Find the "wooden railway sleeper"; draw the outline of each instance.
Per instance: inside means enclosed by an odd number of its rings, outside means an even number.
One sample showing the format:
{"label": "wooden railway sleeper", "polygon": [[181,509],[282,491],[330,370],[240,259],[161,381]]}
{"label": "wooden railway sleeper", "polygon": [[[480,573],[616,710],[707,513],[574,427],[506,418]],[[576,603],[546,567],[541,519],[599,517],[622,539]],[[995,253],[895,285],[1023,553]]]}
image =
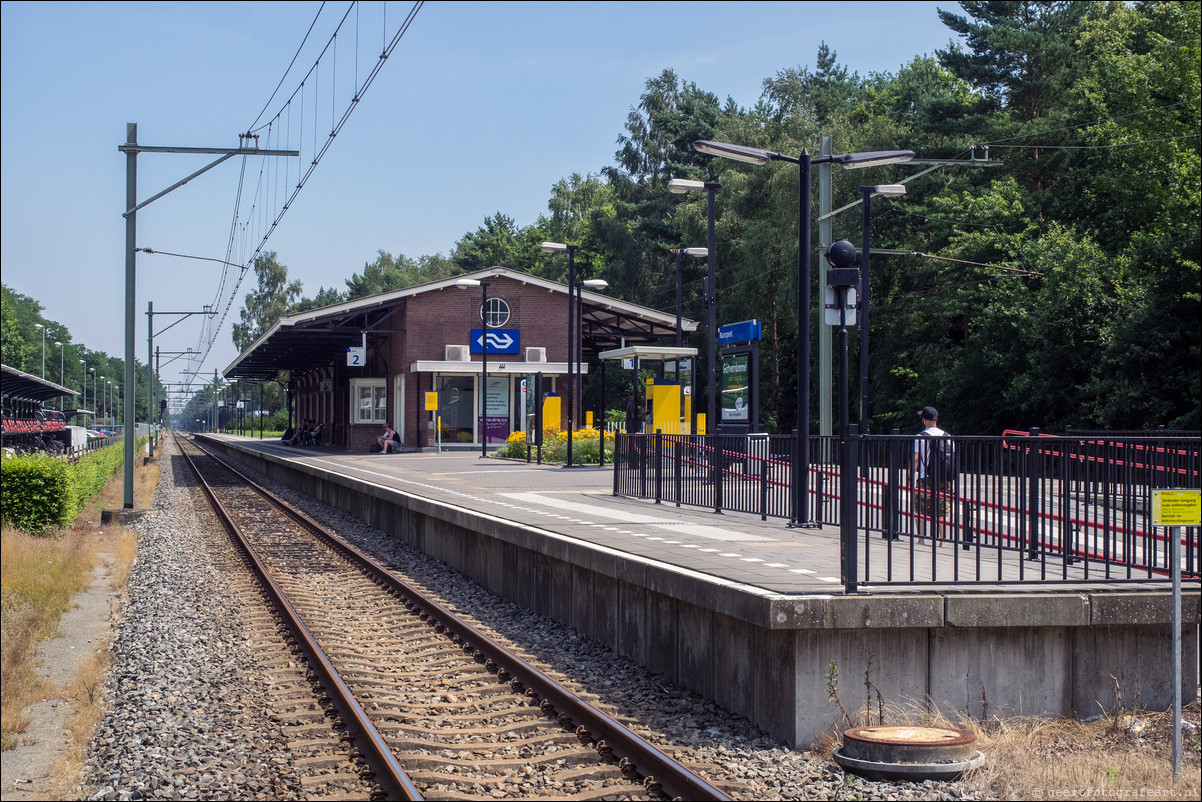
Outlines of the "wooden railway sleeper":
{"label": "wooden railway sleeper", "polygon": [[[683,788],[689,788],[689,798],[728,799],[725,795],[686,772],[684,779],[678,779],[671,769],[671,759],[643,743],[636,751],[648,753],[636,761],[623,756],[618,763],[621,769],[639,779],[644,779],[637,766],[643,766],[643,771],[664,769],[668,776],[667,783],[671,790],[660,792],[665,795],[678,796]],[[596,719],[605,734],[613,734],[615,740],[623,751],[641,743],[637,736],[627,732],[603,714],[585,706],[583,722],[589,722]],[[550,685],[545,698],[540,694],[520,683],[513,687],[519,693],[523,688],[531,706],[537,701],[541,709],[548,715],[555,715],[556,703],[566,698],[556,686]],[[406,597],[405,604],[406,608],[417,611],[423,620],[438,619],[443,611],[436,615],[426,607],[427,603]],[[515,660],[521,674],[529,673],[540,681],[544,679],[537,670],[511,655],[507,655],[507,659]],[[611,760],[617,756],[604,739],[594,744],[598,754]],[[485,662],[483,649],[470,647],[465,642],[464,651],[471,654],[479,662]],[[339,550],[353,552],[353,548],[334,541],[333,545]],[[457,622],[447,628],[456,630],[471,627]],[[651,779],[656,787],[662,789],[664,782]],[[575,702],[568,698],[569,709],[574,709]],[[406,589],[402,593],[408,594],[410,590]],[[498,676],[499,681],[504,681],[503,677]],[[288,514],[299,514],[293,511]]]}

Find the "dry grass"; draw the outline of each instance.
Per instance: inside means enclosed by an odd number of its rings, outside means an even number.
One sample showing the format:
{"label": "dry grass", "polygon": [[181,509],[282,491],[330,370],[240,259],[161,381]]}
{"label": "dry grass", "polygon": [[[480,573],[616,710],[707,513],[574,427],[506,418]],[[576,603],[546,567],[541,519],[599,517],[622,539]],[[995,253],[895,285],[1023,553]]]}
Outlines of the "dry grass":
{"label": "dry grass", "polygon": [[[92,584],[94,566],[107,562],[112,587],[123,589],[137,550],[136,535],[117,525],[100,526],[100,510],[120,508],[123,504],[123,478],[120,471],[106,484],[104,490],[90,501],[72,527],[41,538],[7,527],[2,532],[3,631],[0,637],[4,674],[0,680],[0,702],[4,749],[16,744],[29,725],[22,712],[33,702],[60,697],[70,701],[76,715],[67,723],[68,749],[57,757],[54,787],[61,798],[75,785],[91,734],[103,710],[103,684],[109,661],[107,647],[103,642],[64,689],[38,677],[35,668],[37,644],[55,635],[60,617],[70,607],[72,597]],[[135,501],[148,506],[160,474],[158,464],[142,465],[140,457],[135,466]]]}
{"label": "dry grass", "polygon": [[[976,798],[1030,800],[1071,799],[1134,799],[1199,800],[1202,745],[1199,726],[1202,710],[1196,699],[1183,710],[1183,720],[1194,728],[1182,727],[1182,774],[1174,780],[1171,760],[1172,712],[1123,711],[1085,723],[1070,719],[1024,718],[954,721],[932,713],[916,702],[898,705],[873,699],[870,714],[862,706],[850,713],[839,729],[879,724],[882,714],[887,725],[916,725],[965,729],[977,735],[977,748],[987,756],[983,767],[965,778],[966,790]],[[840,740],[832,735],[813,747],[815,756],[829,759]]]}
{"label": "dry grass", "polygon": [[1046,799],[1119,798],[1199,800],[1199,705],[1195,700],[1183,713],[1183,719],[1195,725],[1192,730],[1182,728],[1182,774],[1174,780],[1171,759],[1172,711],[1116,714],[1087,723],[1065,720],[997,720],[970,728],[977,734],[979,747],[987,756],[985,766],[970,779],[972,787],[996,797],[1011,799]]}
{"label": "dry grass", "polygon": [[56,756],[51,785],[51,797],[55,799],[68,799],[77,788],[92,737],[104,711],[104,684],[110,662],[108,649],[103,649],[90,655],[73,680],[66,688],[66,696],[72,703],[76,715],[66,724],[67,744],[64,752]]}

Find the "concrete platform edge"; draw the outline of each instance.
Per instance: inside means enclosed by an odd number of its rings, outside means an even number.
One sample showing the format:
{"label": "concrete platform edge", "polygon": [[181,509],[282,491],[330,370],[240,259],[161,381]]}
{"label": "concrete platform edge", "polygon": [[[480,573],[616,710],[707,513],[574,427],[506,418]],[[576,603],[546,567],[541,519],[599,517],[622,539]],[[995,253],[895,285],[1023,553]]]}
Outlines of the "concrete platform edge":
{"label": "concrete platform edge", "polygon": [[[259,451],[233,441],[216,440],[220,450],[321,501],[355,514],[470,576],[500,596],[573,627],[752,720],[794,746],[805,747],[840,718],[826,688],[827,673],[835,665],[850,689],[869,673],[886,700],[937,709],[953,718],[989,715],[1089,715],[1137,692],[1146,707],[1165,708],[1171,699],[1169,626],[1172,595],[1160,590],[1015,591],[929,590],[892,593],[781,595],[647,559]],[[1184,692],[1189,699],[1197,692],[1200,593],[1188,587],[1183,599]]]}

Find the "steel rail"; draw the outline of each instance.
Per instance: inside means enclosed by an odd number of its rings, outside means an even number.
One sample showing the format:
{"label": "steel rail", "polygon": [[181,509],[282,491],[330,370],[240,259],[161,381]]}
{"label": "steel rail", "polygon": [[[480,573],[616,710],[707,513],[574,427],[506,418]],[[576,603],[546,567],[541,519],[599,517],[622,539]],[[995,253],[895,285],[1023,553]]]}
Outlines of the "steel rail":
{"label": "steel rail", "polygon": [[629,767],[643,777],[644,786],[651,791],[658,790],[672,799],[721,802],[729,802],[729,797],[647,742],[619,722],[580,698],[517,655],[436,602],[358,549],[330,533],[322,524],[278,497],[218,457],[209,455],[272,503],[367,573],[421,612],[436,629],[440,627],[448,632],[490,670],[495,669],[501,680],[508,676],[514,689],[540,699],[559,713],[561,724],[565,716],[577,725],[578,736],[588,732],[601,754],[613,754],[624,767]]}
{"label": "steel rail", "polygon": [[[388,799],[423,800],[422,795],[397,761],[383,737],[371,722],[325,653],[302,621],[282,589],[269,574],[267,568],[202,474],[192,458],[180,447],[181,454],[185,457],[222,522],[250,562],[261,583],[282,615],[285,625],[293,635],[326,692],[330,697]],[[228,470],[228,465],[218,459]]]}

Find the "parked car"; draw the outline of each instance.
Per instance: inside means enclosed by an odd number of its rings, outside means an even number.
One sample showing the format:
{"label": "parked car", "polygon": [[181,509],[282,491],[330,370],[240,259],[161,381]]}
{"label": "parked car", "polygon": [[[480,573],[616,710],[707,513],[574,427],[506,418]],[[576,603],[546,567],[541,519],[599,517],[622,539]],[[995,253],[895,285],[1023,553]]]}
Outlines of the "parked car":
{"label": "parked car", "polygon": [[90,429],[86,431],[89,439],[94,439],[98,438],[102,439],[107,437],[103,432],[94,429]]}

